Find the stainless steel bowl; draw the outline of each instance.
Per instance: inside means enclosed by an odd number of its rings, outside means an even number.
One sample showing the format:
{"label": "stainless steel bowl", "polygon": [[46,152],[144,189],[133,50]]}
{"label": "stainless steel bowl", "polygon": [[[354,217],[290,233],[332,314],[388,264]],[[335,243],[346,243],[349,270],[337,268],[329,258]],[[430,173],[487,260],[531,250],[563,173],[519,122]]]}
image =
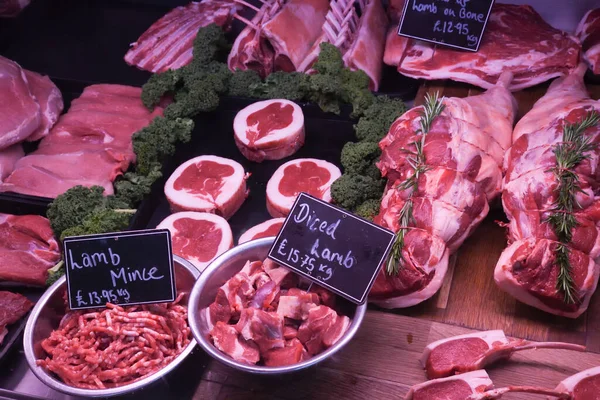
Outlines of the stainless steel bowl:
{"label": "stainless steel bowl", "polygon": [[[41,347],[41,342],[50,336],[51,331],[57,328],[61,319],[65,312],[64,300],[62,296],[66,287],[66,278],[62,277],[47,290],[34,307],[28,320],[24,332],[24,350],[27,361],[32,372],[45,384],[51,388],[69,395],[85,397],[108,397],[122,395],[141,389],[165,376],[179,365],[192,351],[197,343],[193,338],[183,352],[176,357],[170,364],[155,373],[135,382],[114,388],[102,389],[83,389],[70,386],[64,383],[54,375],[36,364],[36,360],[45,358],[46,354]],[[174,264],[177,292],[184,291],[188,293],[183,299],[184,305],[193,286],[200,273],[191,263],[178,256],[174,256]]]}
{"label": "stainless steel bowl", "polygon": [[351,323],[346,333],[336,344],[325,351],[305,361],[293,365],[278,367],[257,366],[241,363],[236,361],[216,348],[210,340],[206,314],[201,311],[210,305],[215,299],[218,290],[225,282],[242,269],[247,260],[264,260],[275,238],[271,237],[249,241],[226,252],[217,258],[204,270],[194,286],[190,295],[188,306],[188,320],[194,337],[201,347],[215,359],[235,369],[257,374],[280,374],[298,371],[317,364],[327,359],[336,353],[350,341],[357,331],[366,312],[367,304],[358,305],[348,302],[343,313],[351,318]]}

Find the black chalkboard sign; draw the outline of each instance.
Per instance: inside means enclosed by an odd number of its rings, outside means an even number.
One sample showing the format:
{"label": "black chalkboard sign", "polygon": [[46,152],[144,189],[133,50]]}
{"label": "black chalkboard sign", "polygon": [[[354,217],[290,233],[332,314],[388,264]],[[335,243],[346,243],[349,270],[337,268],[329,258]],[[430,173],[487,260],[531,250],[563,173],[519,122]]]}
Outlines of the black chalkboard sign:
{"label": "black chalkboard sign", "polygon": [[398,34],[404,36],[471,51],[477,51],[489,17],[494,0],[407,0],[404,7],[404,11],[398,29]]}
{"label": "black chalkboard sign", "polygon": [[269,252],[268,257],[278,263],[288,267],[318,284],[358,304],[364,303],[368,293],[393,243],[394,233],[381,227],[304,193],[301,193],[297,198],[291,211],[284,223]]}
{"label": "black chalkboard sign", "polygon": [[65,238],[63,243],[68,292],[69,308],[74,309],[83,309],[104,307],[107,302],[121,305],[144,304],[174,301],[176,293],[170,232],[164,228],[160,230],[147,230],[72,237]]}

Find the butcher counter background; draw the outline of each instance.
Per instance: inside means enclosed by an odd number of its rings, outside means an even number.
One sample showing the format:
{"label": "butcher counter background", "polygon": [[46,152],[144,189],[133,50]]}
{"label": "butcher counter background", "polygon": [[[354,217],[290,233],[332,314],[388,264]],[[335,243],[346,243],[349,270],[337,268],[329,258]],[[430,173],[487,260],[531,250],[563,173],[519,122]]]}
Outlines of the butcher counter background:
{"label": "butcher counter background", "polygon": [[[411,386],[426,379],[418,361],[426,343],[472,330],[503,329],[507,335],[536,340],[565,341],[587,345],[588,353],[576,354],[561,350],[541,350],[518,353],[510,362],[491,367],[488,371],[496,386],[535,384],[552,388],[562,379],[583,369],[600,365],[600,294],[594,296],[586,314],[576,320],[556,317],[524,305],[500,290],[493,281],[493,270],[500,254],[506,245],[505,229],[495,222],[506,217],[497,203],[488,216],[454,256],[443,287],[433,298],[420,305],[408,309],[391,311],[370,307],[359,333],[348,346],[326,363],[302,373],[276,378],[257,377],[232,370],[211,359],[198,349],[170,376],[142,392],[127,397],[134,399],[192,398],[197,399],[326,399],[338,397],[348,399],[386,399],[403,397]],[[144,0],[117,1],[35,0],[18,21],[0,21],[0,53],[21,63],[24,67],[48,73],[64,82],[76,81],[78,86],[99,81],[141,85],[150,74],[127,66],[122,60],[128,44],[168,9],[188,1],[172,1]],[[0,366],[0,398],[17,398],[13,390],[24,395],[19,398],[65,399],[70,398],[46,387],[29,371],[20,346],[15,346]],[[466,85],[444,82],[429,82],[420,87],[415,103],[421,103],[425,93],[439,91],[441,95],[463,97],[481,92]],[[351,123],[338,118],[318,119],[325,117],[314,110],[306,129],[323,126],[323,130],[334,135],[341,129],[351,130]],[[516,93],[520,118],[545,91],[547,84]],[[136,227],[154,227],[168,210],[164,199],[156,198],[151,204],[154,214],[140,221]],[[236,234],[265,218],[259,213],[249,212],[235,216],[230,225]],[[264,178],[254,176],[253,196],[245,206],[249,210],[264,206],[264,190],[259,181],[270,176],[266,168]],[[391,93],[404,97],[412,96],[416,88],[413,80],[404,80],[394,72],[396,86]],[[217,152],[223,144],[206,142],[209,136],[186,148],[195,154]],[[524,394],[508,394],[505,399],[537,399],[541,397]],[[600,98],[600,85],[590,85],[595,100]],[[232,100],[223,105],[230,110],[238,108],[239,103]],[[326,158],[338,164],[340,155],[331,153]],[[5,200],[0,199],[0,212],[9,212]],[[334,146],[342,147],[342,137],[337,135]],[[570,2],[565,0],[552,2],[569,6]],[[310,153],[310,141],[303,151]],[[140,8],[135,3],[145,3],[144,9]],[[554,8],[553,15],[563,15]],[[179,158],[188,157],[180,151]]]}

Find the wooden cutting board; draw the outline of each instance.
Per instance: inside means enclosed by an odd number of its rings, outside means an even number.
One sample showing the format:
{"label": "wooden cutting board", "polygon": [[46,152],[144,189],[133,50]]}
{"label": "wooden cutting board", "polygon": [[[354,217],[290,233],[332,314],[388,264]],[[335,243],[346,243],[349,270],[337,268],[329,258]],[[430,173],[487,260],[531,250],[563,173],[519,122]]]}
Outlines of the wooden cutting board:
{"label": "wooden cutting board", "polygon": [[[381,311],[370,310],[354,340],[331,359],[318,367],[300,373],[281,377],[259,377],[236,371],[212,360],[207,365],[193,399],[402,399],[412,385],[425,381],[426,377],[419,363],[420,356],[428,343],[447,337],[472,332],[469,329],[420,318],[409,317]],[[553,388],[564,378],[581,370],[600,365],[600,355],[595,353],[576,353],[563,350],[533,350],[515,354],[510,361],[497,364],[487,370],[497,388],[512,385],[535,385]],[[513,400],[544,399],[544,397],[517,393],[507,395],[502,399]]]}

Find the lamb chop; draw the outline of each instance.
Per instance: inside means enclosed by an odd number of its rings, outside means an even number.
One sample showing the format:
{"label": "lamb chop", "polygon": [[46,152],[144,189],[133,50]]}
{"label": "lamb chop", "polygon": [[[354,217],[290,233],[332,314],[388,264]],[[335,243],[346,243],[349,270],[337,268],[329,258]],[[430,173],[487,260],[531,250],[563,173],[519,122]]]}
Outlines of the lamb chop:
{"label": "lamb chop", "polygon": [[587,68],[583,62],[573,73],[552,83],[547,92],[519,122],[513,131],[513,145],[507,153],[504,167],[505,173],[502,202],[509,221],[508,237],[509,245],[501,255],[496,267],[494,277],[499,287],[522,302],[550,313],[571,318],[579,317],[587,308],[591,297],[597,287],[600,271],[598,264],[600,257],[600,203],[597,196],[600,185],[599,150],[597,145],[600,140],[600,102],[591,100],[582,79]]}
{"label": "lamb chop", "polygon": [[555,391],[565,391],[571,394],[573,400],[597,400],[600,395],[600,367],[594,367],[578,373],[565,379],[556,387]]}
{"label": "lamb chop", "polygon": [[570,393],[558,389],[554,390],[527,386],[512,386],[494,389],[492,381],[484,369],[471,372],[450,377],[431,380],[411,387],[404,400],[486,400],[499,399],[505,394],[511,392],[516,392],[538,394],[556,397],[560,399],[571,399]]}
{"label": "lamb chop", "polygon": [[544,348],[559,349],[565,349],[577,351],[585,351],[585,346],[568,343],[554,342],[532,342],[521,339],[508,339],[502,330],[493,330],[491,331],[477,332],[443,339],[429,344],[425,349],[421,359],[421,364],[425,368],[428,379],[440,378],[485,368],[489,364],[510,358],[514,352],[523,350]]}
{"label": "lamb chop", "polygon": [[[254,69],[263,77],[274,71],[280,70],[290,72],[295,71],[308,53],[312,45],[319,37],[329,5],[328,0],[266,0],[260,9],[253,6],[241,0],[237,2],[255,10],[255,17],[250,21],[236,14],[235,17],[247,25],[235,41],[228,59],[228,65],[231,71]],[[295,29],[288,29],[291,25]]]}
{"label": "lamb chop", "polygon": [[413,108],[395,121],[388,134],[380,143],[382,154],[378,166],[388,183],[382,200],[380,213],[376,218],[376,222],[399,233],[388,263],[377,279],[370,294],[370,301],[384,308],[408,307],[428,299],[439,290],[448,266],[448,256],[458,248],[488,213],[490,200],[500,193],[501,185],[501,165],[505,149],[509,147],[516,110],[516,102],[507,88],[512,78],[510,72],[502,75],[497,85],[481,95],[465,98],[428,98],[425,106]]}
{"label": "lamb chop", "polygon": [[314,44],[306,57],[296,70],[309,73],[313,72],[312,67],[317,60],[320,50],[320,44],[324,42],[334,44],[342,52],[345,65],[352,70],[362,70],[370,77],[370,89],[378,90],[382,69],[382,63],[385,40],[385,32],[388,21],[380,0],[361,0],[356,3],[351,0],[332,0],[322,28],[322,34]]}

